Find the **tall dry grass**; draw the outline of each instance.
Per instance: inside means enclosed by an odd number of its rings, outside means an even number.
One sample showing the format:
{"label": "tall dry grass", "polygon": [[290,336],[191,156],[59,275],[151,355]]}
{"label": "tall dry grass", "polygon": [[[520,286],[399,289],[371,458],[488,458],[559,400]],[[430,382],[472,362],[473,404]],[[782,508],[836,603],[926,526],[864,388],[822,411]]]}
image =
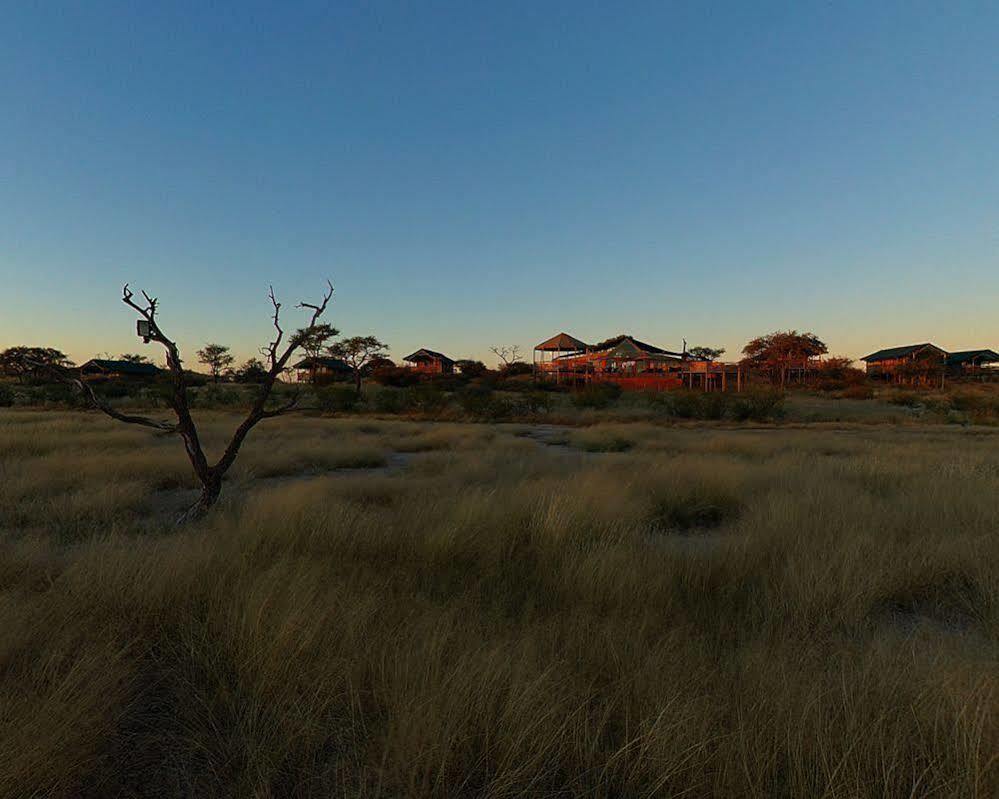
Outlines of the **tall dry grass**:
{"label": "tall dry grass", "polygon": [[[113,426],[94,416],[11,412],[0,421],[0,796],[442,797],[451,796],[991,797],[999,794],[999,436],[976,430],[757,431],[673,430],[646,424],[594,427],[553,448],[520,436],[518,428],[308,419],[285,419],[250,440],[219,510],[199,527],[175,531],[160,499],[191,486],[175,441]],[[219,446],[228,418],[206,418],[208,445]],[[404,469],[377,467],[396,450],[411,453]]]}

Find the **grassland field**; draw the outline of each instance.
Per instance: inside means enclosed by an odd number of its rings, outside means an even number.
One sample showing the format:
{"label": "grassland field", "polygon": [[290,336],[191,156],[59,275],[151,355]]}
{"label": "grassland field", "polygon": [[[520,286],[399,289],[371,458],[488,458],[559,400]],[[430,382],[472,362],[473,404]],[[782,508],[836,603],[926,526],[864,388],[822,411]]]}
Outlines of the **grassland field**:
{"label": "grassland field", "polygon": [[[662,424],[637,412],[614,421],[584,411],[569,420],[586,424],[482,424],[306,414],[265,422],[252,433],[212,514],[197,524],[177,529],[172,518],[195,495],[196,483],[178,440],[82,412],[0,408],[0,797],[707,797],[996,797],[999,791],[999,427],[914,423],[895,405],[804,397],[790,402],[784,424]],[[239,417],[230,411],[198,413],[207,448],[217,453]]]}

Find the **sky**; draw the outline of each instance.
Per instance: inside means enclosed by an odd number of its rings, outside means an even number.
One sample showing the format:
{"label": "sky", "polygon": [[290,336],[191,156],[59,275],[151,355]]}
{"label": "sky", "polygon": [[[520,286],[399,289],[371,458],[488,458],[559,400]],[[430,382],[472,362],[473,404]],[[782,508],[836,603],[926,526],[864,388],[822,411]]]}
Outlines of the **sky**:
{"label": "sky", "polygon": [[882,347],[930,340],[947,349],[999,347],[999,4],[952,2],[572,2],[146,3],[66,1],[4,4],[0,20],[0,345],[55,345],[80,362],[101,353],[148,352],[134,335],[134,315],[119,300],[125,281],[160,298],[162,327],[188,355],[210,340],[231,346],[239,360],[253,355],[270,337],[269,284],[284,303],[288,328],[304,320],[294,303],[319,297],[328,277],[337,288],[327,319],[347,335],[377,335],[398,359],[421,346],[493,363],[490,346],[518,344],[523,350],[561,330],[592,342],[624,331],[672,350],[688,343],[723,347],[735,358],[748,338],[778,329],[814,330],[834,353],[857,357]]}

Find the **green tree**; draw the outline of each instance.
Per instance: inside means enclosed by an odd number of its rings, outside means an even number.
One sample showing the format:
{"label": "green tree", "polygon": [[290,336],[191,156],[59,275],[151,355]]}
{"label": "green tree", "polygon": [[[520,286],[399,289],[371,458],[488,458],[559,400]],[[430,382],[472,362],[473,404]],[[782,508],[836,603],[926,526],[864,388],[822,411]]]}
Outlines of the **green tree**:
{"label": "green tree", "polygon": [[202,349],[197,351],[197,356],[200,362],[208,368],[213,376],[214,382],[218,382],[220,377],[226,369],[230,367],[234,362],[234,357],[231,355],[229,347],[215,343],[209,343]]}
{"label": "green tree", "polygon": [[355,336],[336,342],[330,346],[328,351],[331,356],[342,360],[349,365],[353,373],[356,392],[361,393],[362,372],[369,363],[387,357],[386,345],[374,336]]}

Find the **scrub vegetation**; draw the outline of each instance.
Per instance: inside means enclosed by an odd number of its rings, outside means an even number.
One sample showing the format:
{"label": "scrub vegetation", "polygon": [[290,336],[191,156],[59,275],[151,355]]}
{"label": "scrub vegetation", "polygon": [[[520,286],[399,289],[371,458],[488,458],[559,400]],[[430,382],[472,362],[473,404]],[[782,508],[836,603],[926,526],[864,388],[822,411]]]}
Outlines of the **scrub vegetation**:
{"label": "scrub vegetation", "polygon": [[[285,417],[261,426],[249,437],[217,506],[199,522],[177,529],[172,518],[199,488],[177,441],[88,413],[0,410],[0,797],[461,797],[803,797],[994,797],[999,784],[999,430],[951,425],[728,427],[666,424],[657,416],[568,430],[552,425],[436,423],[395,418]],[[223,411],[198,412],[206,451],[217,454],[237,417]]]}

